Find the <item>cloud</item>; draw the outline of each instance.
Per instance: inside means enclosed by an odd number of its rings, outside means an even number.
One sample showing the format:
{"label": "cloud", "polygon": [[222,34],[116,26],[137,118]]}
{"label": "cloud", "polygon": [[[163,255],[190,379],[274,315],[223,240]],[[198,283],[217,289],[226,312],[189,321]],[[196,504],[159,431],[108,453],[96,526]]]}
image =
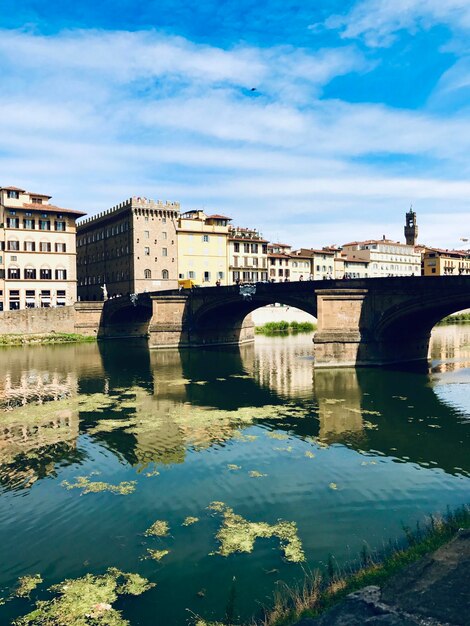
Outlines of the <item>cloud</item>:
{"label": "cloud", "polygon": [[339,30],[342,38],[348,39],[361,38],[371,47],[392,45],[399,31],[405,30],[413,33],[420,29],[428,29],[437,24],[442,24],[456,31],[465,31],[470,29],[470,5],[468,0],[360,0],[347,15],[333,15],[326,19],[323,25],[327,28]]}

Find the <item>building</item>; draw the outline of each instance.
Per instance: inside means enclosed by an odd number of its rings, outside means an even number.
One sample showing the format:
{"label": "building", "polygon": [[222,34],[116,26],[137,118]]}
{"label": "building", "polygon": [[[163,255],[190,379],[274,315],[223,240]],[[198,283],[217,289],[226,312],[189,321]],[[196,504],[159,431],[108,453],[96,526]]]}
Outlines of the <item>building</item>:
{"label": "building", "polygon": [[416,245],[418,234],[418,228],[416,218],[416,214],[410,206],[410,210],[407,212],[405,217],[406,221],[404,229],[405,240],[407,245],[414,246]]}
{"label": "building", "polygon": [[63,208],[50,204],[51,196],[26,191],[16,187],[1,187],[0,192],[0,310],[11,310],[29,308],[71,305],[77,300],[76,255],[76,219],[86,214],[79,211]]}
{"label": "building", "polygon": [[225,285],[229,284],[229,278],[227,252],[227,242],[229,234],[229,227],[230,217],[216,214],[207,216],[202,210],[191,210],[180,215],[178,219],[177,233],[178,249],[178,279],[190,279],[200,286],[212,286],[216,284]]}
{"label": "building", "polygon": [[447,276],[452,275],[456,276],[464,274],[466,275],[470,274],[470,251],[446,250],[435,248],[426,248],[423,255],[423,276]]}
{"label": "building", "polygon": [[300,249],[291,252],[290,269],[291,270],[290,277],[292,281],[309,280],[313,274],[312,267],[312,263],[313,255],[311,250],[305,249]]}
{"label": "building", "polygon": [[417,276],[421,275],[421,254],[415,250],[414,246],[392,241],[384,237],[380,240],[373,240],[359,241],[347,243],[342,246],[343,254],[347,261],[360,261],[368,263],[368,277],[409,276],[413,275]]}
{"label": "building", "polygon": [[290,276],[291,246],[286,244],[276,243],[272,243],[267,246],[268,253],[269,275],[269,280],[272,282],[285,282],[290,281]]}
{"label": "building", "polygon": [[268,280],[268,243],[256,229],[235,227],[231,227],[229,232],[228,243],[229,283],[233,284],[239,281],[246,282],[251,282],[264,281]]}
{"label": "building", "polygon": [[141,197],[133,197],[110,209],[79,223],[77,229],[77,251],[78,295],[81,300],[100,300],[107,297],[176,288],[178,275],[177,262],[177,229],[180,212],[179,203],[156,201]]}

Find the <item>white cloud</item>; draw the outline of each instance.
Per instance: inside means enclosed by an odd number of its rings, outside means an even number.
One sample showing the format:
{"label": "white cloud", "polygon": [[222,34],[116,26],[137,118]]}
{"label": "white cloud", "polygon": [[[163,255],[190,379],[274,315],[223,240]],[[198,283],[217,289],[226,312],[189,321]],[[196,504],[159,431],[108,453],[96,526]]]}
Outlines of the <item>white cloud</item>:
{"label": "white cloud", "polygon": [[470,29],[470,3],[466,0],[360,0],[347,15],[335,15],[328,18],[324,23],[327,28],[340,29],[342,38],[363,38],[369,46],[386,46],[391,44],[400,30],[406,30],[414,32],[418,29],[427,29],[436,24],[443,24],[455,30],[460,31]]}

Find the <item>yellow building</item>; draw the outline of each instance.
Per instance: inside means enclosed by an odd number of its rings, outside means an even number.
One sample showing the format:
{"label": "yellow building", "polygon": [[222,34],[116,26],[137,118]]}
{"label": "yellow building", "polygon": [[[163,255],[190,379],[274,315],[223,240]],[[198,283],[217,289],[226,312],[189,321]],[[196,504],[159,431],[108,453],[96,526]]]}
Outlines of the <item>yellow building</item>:
{"label": "yellow building", "polygon": [[423,257],[423,276],[433,276],[466,275],[470,274],[470,251],[446,250],[435,248],[426,248]]}
{"label": "yellow building", "polygon": [[198,285],[202,286],[229,285],[228,267],[228,247],[229,225],[231,218],[221,215],[206,215],[203,211],[193,210],[181,214],[178,220],[177,234],[178,252],[178,279],[191,279]]}

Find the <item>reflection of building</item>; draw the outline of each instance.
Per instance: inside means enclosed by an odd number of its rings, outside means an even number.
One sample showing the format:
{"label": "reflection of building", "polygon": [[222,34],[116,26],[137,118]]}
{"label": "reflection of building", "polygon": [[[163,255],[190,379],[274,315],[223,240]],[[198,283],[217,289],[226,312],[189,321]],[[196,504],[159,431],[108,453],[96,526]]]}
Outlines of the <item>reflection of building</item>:
{"label": "reflection of building", "polygon": [[50,196],[30,192],[14,187],[0,188],[0,310],[7,309],[11,310],[29,308],[71,305],[75,302],[77,293],[76,262],[75,219],[85,213],[69,209],[60,208],[49,203]]}
{"label": "reflection of building", "polygon": [[177,239],[176,232],[179,215],[179,204],[152,200],[140,197],[133,197],[108,210],[78,223],[77,237],[78,294],[81,300],[101,300],[104,292],[111,296],[175,288],[177,284]]}
{"label": "reflection of building", "polygon": [[228,240],[228,250],[230,278],[229,283],[233,284],[239,280],[245,282],[250,282],[265,281],[268,279],[267,258],[267,242],[257,230],[247,228],[231,227]]}
{"label": "reflection of building", "polygon": [[191,210],[180,215],[178,222],[177,236],[178,242],[178,279],[191,279],[197,284],[203,286],[214,286],[218,280],[222,286],[229,284],[227,261],[227,240],[229,232],[229,222],[231,218],[221,215],[207,215],[202,211]]}
{"label": "reflection of building", "polygon": [[470,251],[446,250],[435,248],[425,248],[423,256],[423,276],[440,276],[470,274]]}

